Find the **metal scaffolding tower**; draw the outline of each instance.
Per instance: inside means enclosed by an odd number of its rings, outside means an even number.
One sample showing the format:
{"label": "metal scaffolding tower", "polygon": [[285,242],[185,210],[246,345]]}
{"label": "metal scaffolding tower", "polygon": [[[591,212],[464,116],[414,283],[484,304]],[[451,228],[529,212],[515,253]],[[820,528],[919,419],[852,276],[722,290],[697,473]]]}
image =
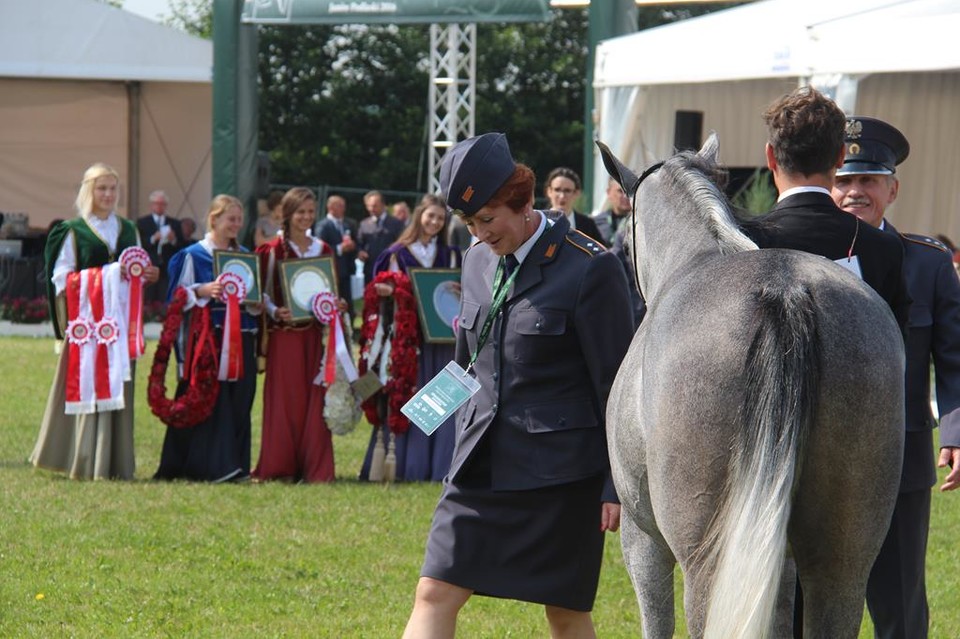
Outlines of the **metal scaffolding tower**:
{"label": "metal scaffolding tower", "polygon": [[430,78],[428,107],[429,117],[429,143],[428,156],[429,178],[428,191],[439,192],[439,170],[444,153],[458,141],[473,136],[475,132],[476,60],[476,23],[463,25],[452,24],[430,24]]}

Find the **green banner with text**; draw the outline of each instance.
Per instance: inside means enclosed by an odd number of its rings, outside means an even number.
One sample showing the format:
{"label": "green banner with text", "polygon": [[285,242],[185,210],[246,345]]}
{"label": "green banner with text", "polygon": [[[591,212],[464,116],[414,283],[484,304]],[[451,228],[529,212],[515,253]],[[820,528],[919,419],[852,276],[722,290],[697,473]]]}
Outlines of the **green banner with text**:
{"label": "green banner with text", "polygon": [[549,18],[549,0],[245,0],[241,20],[246,23],[275,24],[346,24],[353,23],[376,24],[523,22],[543,21]]}

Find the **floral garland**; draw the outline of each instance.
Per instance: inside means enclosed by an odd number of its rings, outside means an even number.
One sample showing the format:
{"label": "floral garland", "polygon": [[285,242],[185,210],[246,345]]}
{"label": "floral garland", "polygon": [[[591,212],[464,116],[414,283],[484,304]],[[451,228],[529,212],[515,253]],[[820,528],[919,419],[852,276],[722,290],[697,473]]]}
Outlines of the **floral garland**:
{"label": "floral garland", "polygon": [[212,414],[219,389],[217,356],[212,337],[193,343],[194,339],[209,322],[209,311],[205,308],[201,310],[201,317],[192,324],[188,344],[199,350],[192,358],[189,370],[189,386],[184,394],[174,399],[166,399],[165,379],[171,348],[182,321],[183,309],[187,301],[187,291],[181,287],[176,290],[167,311],[148,381],[148,402],[153,413],[164,423],[175,428],[192,427],[204,421]]}
{"label": "floral garland", "polygon": [[[381,392],[388,398],[387,426],[397,435],[406,433],[410,425],[409,421],[399,410],[413,396],[417,378],[418,366],[417,353],[419,346],[418,321],[411,283],[407,275],[401,272],[384,271],[378,274],[364,289],[363,324],[361,329],[359,374],[363,375],[367,371],[370,348],[379,322],[379,307],[381,298],[376,292],[376,284],[385,283],[393,286],[394,311],[390,355],[388,366],[388,381],[381,390],[363,402],[363,409],[369,422],[375,426],[382,425],[377,406]],[[385,332],[392,327],[383,327]]]}

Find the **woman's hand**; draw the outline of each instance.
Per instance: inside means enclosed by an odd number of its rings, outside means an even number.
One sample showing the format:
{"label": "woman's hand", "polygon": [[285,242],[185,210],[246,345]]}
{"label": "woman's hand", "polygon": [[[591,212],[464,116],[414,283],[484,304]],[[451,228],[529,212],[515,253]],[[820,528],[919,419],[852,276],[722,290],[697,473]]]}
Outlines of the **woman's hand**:
{"label": "woman's hand", "polygon": [[619,529],[620,525],[621,508],[620,504],[607,502],[603,502],[601,513],[601,531],[611,532],[615,532]]}
{"label": "woman's hand", "polygon": [[337,303],[339,312],[343,313],[348,311],[349,305],[347,301],[343,298],[339,298]]}
{"label": "woman's hand", "polygon": [[218,281],[213,281],[202,285],[197,288],[197,293],[200,297],[204,297],[214,299],[218,299],[222,296],[223,285]]}
{"label": "woman's hand", "polygon": [[274,314],[274,318],[276,322],[282,323],[286,323],[292,321],[292,315],[290,309],[282,306],[277,308]]}
{"label": "woman's hand", "polygon": [[378,283],[374,285],[376,293],[380,296],[384,297],[388,297],[393,295],[394,291],[394,285],[387,283]]}
{"label": "woman's hand", "polygon": [[151,284],[157,282],[159,278],[160,274],[160,270],[157,266],[149,266],[144,268],[142,279],[145,283]]}

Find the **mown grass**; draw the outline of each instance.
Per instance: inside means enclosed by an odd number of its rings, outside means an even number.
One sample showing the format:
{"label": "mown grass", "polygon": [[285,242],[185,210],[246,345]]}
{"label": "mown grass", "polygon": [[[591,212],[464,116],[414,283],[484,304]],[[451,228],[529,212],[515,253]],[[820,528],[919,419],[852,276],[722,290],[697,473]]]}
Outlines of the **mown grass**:
{"label": "mown grass", "polygon": [[[332,485],[155,483],[149,480],[158,462],[164,428],[145,406],[145,381],[153,345],[137,371],[136,482],[77,482],[31,468],[26,461],[34,443],[55,363],[51,339],[0,338],[0,621],[0,637],[399,637],[410,609],[432,510],[440,489],[437,484],[371,485],[355,481],[370,430],[362,424],[349,436],[335,438],[338,481]],[[960,523],[955,497],[935,494],[928,571],[934,637],[955,637],[960,626],[958,551],[953,539]],[[594,618],[600,637],[639,637],[639,610],[620,556],[619,537],[609,535]],[[475,596],[460,615],[460,637],[546,637],[541,607]],[[254,461],[259,450],[260,398],[254,408]],[[873,636],[867,619],[860,637]],[[678,635],[684,635],[682,615],[678,610]]]}

